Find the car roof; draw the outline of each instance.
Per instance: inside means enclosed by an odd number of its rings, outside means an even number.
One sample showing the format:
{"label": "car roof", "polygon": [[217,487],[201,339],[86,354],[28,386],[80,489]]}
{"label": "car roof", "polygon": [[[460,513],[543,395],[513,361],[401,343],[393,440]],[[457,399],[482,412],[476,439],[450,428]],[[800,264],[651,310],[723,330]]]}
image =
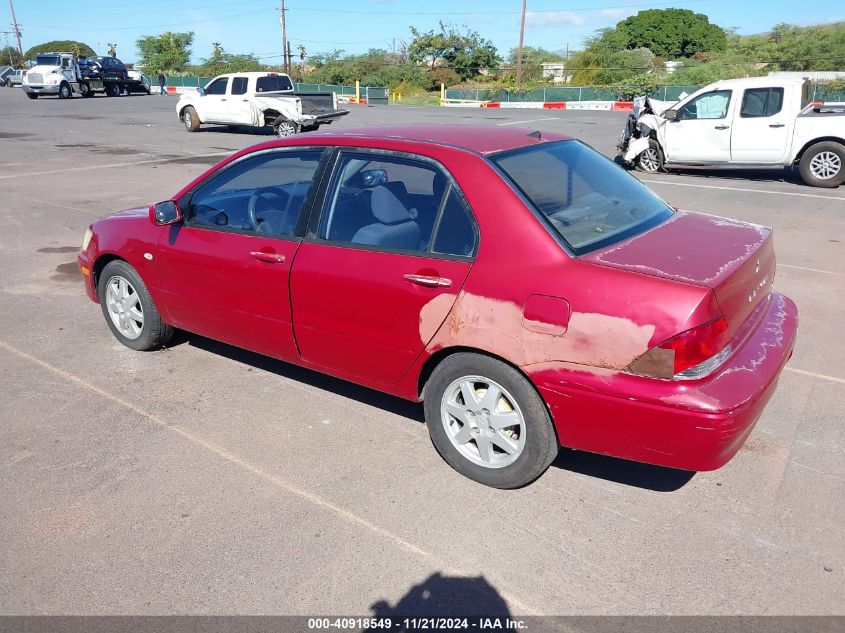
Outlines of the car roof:
{"label": "car roof", "polygon": [[770,87],[801,86],[805,83],[803,79],[797,79],[778,77],[753,77],[749,78],[743,78],[720,80],[711,85],[715,88],[760,87]]}
{"label": "car roof", "polygon": [[480,154],[487,154],[537,145],[550,141],[571,140],[570,136],[548,132],[539,132],[534,128],[499,127],[494,125],[428,124],[429,125],[390,125],[353,128],[341,131],[311,133],[309,137],[320,137],[327,140],[356,138],[365,139],[393,139],[456,147]]}

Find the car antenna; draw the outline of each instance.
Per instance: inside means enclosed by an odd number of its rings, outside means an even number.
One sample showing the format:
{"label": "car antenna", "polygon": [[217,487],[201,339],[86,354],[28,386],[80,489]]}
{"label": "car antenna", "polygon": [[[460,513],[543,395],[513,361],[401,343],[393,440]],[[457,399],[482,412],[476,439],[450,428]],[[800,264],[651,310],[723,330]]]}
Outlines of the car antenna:
{"label": "car antenna", "polygon": [[535,138],[538,140],[542,140],[541,137],[541,132],[538,130],[528,134],[529,137]]}

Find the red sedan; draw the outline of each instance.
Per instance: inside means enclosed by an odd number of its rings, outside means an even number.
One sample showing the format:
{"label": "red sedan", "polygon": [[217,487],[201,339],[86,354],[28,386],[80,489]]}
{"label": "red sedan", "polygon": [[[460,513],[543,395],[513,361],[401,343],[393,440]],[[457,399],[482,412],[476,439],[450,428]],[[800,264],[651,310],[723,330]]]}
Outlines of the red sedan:
{"label": "red sedan", "polygon": [[562,446],[688,470],[716,470],[733,457],[752,431],[793,351],[798,313],[792,300],[772,290],[776,264],[770,228],[672,209],[629,174],[581,142],[564,136],[510,128],[451,126],[375,127],[332,134],[307,134],[250,147],[213,167],[165,202],[98,220],[88,230],[78,259],[89,296],[98,303],[115,338],[134,350],[159,348],[180,328],[412,400],[423,400],[428,428],[435,447],[454,469],[482,483],[504,489],[525,485],[543,473]]}

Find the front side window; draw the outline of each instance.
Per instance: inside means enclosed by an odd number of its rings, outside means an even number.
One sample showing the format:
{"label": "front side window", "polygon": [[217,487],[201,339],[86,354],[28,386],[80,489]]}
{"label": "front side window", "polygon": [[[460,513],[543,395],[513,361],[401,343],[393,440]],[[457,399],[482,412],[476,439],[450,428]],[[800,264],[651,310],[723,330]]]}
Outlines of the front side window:
{"label": "front side window", "polygon": [[680,120],[687,120],[706,119],[708,120],[726,118],[732,92],[729,90],[717,90],[700,95],[685,105],[680,110]]}
{"label": "front side window", "polygon": [[206,93],[210,95],[225,95],[227,87],[228,82],[228,78],[224,77],[215,80],[206,87]]}
{"label": "front side window", "polygon": [[783,99],[783,88],[756,88],[754,89],[748,89],[744,92],[740,115],[742,118],[769,117],[781,112]]}
{"label": "front side window", "polygon": [[294,235],[315,174],[323,154],[323,150],[299,150],[267,153],[243,160],[224,170],[199,187],[191,196],[186,216],[187,223],[192,226],[254,233],[276,237],[290,237]]}
{"label": "front side window", "polygon": [[233,77],[232,82],[231,95],[241,95],[245,94],[247,90],[248,78],[246,77]]}
{"label": "front side window", "polygon": [[577,141],[571,140],[548,143],[492,155],[491,159],[523,194],[576,255],[591,251],[640,233],[670,217],[672,213],[670,208],[636,179],[591,148]]}

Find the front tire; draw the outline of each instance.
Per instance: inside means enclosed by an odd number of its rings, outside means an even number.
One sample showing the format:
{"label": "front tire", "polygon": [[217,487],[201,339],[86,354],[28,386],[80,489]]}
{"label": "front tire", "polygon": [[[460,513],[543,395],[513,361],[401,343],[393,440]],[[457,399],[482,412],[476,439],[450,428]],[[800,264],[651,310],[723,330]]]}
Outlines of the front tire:
{"label": "front tire", "polygon": [[516,488],[529,484],[545,472],[558,453],[558,442],[550,416],[541,398],[531,383],[513,367],[490,357],[473,353],[457,353],[446,358],[437,366],[426,384],[424,405],[426,422],[434,446],[447,463],[464,476],[488,486],[504,489]]}
{"label": "front tire", "polygon": [[72,97],[72,92],[70,86],[67,82],[62,82],[59,87],[58,96],[59,99],[68,99]]}
{"label": "front tire", "polygon": [[159,348],[172,337],[175,328],[162,322],[160,316],[144,283],[134,268],[123,260],[114,260],[106,265],[99,276],[98,293],[102,310],[108,326],[117,340],[127,347],[139,351],[144,351]]}
{"label": "front tire", "polygon": [[39,96],[37,93],[33,93],[27,92],[26,94],[28,98],[33,100],[38,99],[38,95]]}
{"label": "front tire", "polygon": [[803,181],[808,185],[815,187],[830,188],[836,187],[845,181],[845,146],[839,143],[830,141],[825,141],[815,144],[806,150],[799,163],[799,172]]}
{"label": "front tire", "polygon": [[663,170],[664,162],[664,155],[657,141],[653,139],[649,139],[649,147],[638,155],[635,160],[635,168],[641,172],[654,174]]}
{"label": "front tire", "polygon": [[188,106],[183,109],[181,117],[185,127],[188,132],[197,132],[200,128],[200,121],[195,109],[191,106]]}

